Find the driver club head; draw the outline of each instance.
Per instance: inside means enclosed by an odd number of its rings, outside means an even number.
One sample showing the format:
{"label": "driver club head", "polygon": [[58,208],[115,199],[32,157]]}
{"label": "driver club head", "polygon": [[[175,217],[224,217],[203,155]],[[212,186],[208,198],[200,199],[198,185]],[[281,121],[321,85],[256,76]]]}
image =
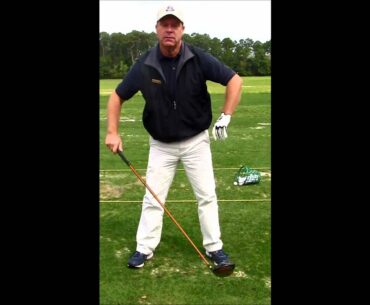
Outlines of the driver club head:
{"label": "driver club head", "polygon": [[216,265],[212,268],[212,272],[217,276],[221,277],[225,277],[230,275],[233,273],[235,266],[236,265],[232,263],[230,264],[224,264]]}

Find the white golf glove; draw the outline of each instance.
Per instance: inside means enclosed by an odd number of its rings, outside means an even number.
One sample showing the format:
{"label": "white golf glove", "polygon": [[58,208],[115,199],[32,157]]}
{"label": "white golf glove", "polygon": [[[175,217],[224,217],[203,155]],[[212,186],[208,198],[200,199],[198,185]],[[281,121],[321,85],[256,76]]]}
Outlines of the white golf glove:
{"label": "white golf glove", "polygon": [[216,140],[225,140],[227,137],[227,127],[230,121],[231,117],[231,115],[226,115],[223,113],[221,113],[221,115],[216,122],[214,126],[212,131],[213,137]]}

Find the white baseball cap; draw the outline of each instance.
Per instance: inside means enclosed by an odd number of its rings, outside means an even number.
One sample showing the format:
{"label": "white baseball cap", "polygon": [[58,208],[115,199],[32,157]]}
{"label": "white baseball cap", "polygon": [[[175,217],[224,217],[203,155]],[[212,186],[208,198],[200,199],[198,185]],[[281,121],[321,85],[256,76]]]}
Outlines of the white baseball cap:
{"label": "white baseball cap", "polygon": [[159,9],[157,15],[157,21],[168,15],[172,15],[179,19],[183,24],[184,22],[184,18],[182,10],[175,5],[173,4],[166,4]]}

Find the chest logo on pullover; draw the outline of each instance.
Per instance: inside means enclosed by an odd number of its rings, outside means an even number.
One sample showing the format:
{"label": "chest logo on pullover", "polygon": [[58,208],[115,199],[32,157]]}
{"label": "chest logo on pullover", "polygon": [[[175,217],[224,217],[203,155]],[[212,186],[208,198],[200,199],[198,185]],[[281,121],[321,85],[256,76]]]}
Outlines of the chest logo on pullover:
{"label": "chest logo on pullover", "polygon": [[161,80],[155,79],[150,80],[153,82],[151,83],[160,84],[161,84]]}

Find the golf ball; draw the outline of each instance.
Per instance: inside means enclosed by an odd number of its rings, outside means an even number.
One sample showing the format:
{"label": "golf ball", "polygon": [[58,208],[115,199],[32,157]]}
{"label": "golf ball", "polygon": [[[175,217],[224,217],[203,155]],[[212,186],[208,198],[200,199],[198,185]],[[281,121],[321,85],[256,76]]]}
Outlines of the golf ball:
{"label": "golf ball", "polygon": [[232,184],[236,185],[239,183],[235,182]]}

